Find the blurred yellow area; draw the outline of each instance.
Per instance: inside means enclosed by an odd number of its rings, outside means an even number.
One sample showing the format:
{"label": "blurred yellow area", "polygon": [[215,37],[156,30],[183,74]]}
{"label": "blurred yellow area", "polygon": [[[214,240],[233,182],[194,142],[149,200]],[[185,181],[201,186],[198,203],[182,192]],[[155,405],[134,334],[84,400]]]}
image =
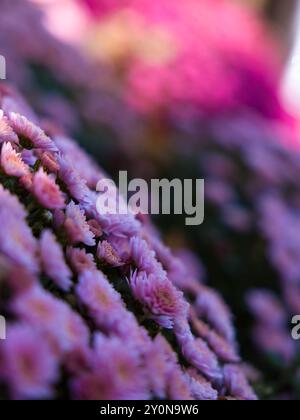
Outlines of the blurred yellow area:
{"label": "blurred yellow area", "polygon": [[95,27],[89,38],[88,47],[89,52],[94,56],[109,63],[117,63],[122,64],[122,61],[132,56],[141,58],[150,64],[161,64],[170,61],[176,54],[175,43],[168,32],[159,27],[154,27],[150,29],[143,21],[142,17],[130,11],[121,11],[116,13],[110,18]]}

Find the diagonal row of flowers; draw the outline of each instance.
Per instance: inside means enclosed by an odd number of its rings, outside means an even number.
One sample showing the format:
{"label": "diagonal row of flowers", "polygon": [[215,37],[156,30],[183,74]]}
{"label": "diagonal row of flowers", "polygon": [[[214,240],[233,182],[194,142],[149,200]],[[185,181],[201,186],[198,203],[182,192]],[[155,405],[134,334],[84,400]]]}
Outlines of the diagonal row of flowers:
{"label": "diagonal row of flowers", "polygon": [[[100,170],[89,181],[82,178],[54,141],[33,123],[23,116],[9,111],[7,115],[0,111],[1,175],[4,181],[12,179],[17,180],[19,187],[33,198],[44,211],[49,223],[43,227],[37,240],[27,222],[28,211],[17,197],[0,185],[0,218],[3,222],[0,233],[0,251],[23,270],[21,277],[26,286],[16,282],[15,289],[26,288],[25,292],[16,295],[11,304],[12,311],[22,320],[38,329],[49,330],[59,351],[66,351],[76,344],[88,341],[89,331],[82,318],[65,303],[45,290],[35,281],[37,274],[44,273],[64,292],[68,292],[74,287],[79,303],[85,308],[97,327],[103,332],[113,333],[117,339],[126,341],[127,346],[143,350],[144,355],[158,342],[164,349],[159,357],[170,352],[166,366],[172,365],[172,374],[176,379],[177,389],[182,391],[176,397],[183,398],[191,394],[186,389],[186,380],[181,379],[177,356],[159,334],[153,343],[144,328],[140,327],[134,315],[128,310],[120,295],[97,267],[93,254],[97,245],[97,259],[113,267],[129,264],[131,268],[128,283],[133,296],[142,306],[145,315],[164,328],[173,329],[182,354],[195,371],[186,372],[194,396],[199,396],[206,392],[214,399],[219,395],[207,380],[220,392],[242,398],[255,398],[238,365],[232,365],[239,362],[235,346],[230,317],[224,310],[214,312],[216,301],[203,286],[193,285],[193,291],[203,298],[197,300],[198,315],[205,315],[217,331],[212,330],[198,319],[196,311],[191,310],[183,295],[172,282],[151,248],[151,236],[132,215],[100,215],[96,209],[95,181],[103,176]],[[83,376],[73,382],[75,396],[84,398],[89,377]],[[12,339],[8,341],[8,348],[13,345],[13,337],[24,336],[26,329],[11,328]],[[47,394],[49,381],[54,381],[54,369],[49,369],[42,391]],[[16,380],[15,387],[19,392],[34,396],[37,388],[23,390]],[[163,396],[162,390],[153,381],[152,390],[158,396]],[[220,314],[229,327],[224,329],[216,320]],[[200,337],[196,339],[191,331],[189,320]],[[66,248],[66,254],[70,267],[65,263],[64,244],[70,245]],[[99,239],[104,235],[113,237],[110,242]],[[72,283],[73,271],[78,277],[77,284]],[[97,341],[104,343],[100,332]],[[131,364],[128,356],[124,363]],[[123,393],[114,393],[121,398]],[[43,382],[42,376],[37,382]],[[91,247],[91,254],[86,250]],[[65,138],[64,147],[68,143]]]}

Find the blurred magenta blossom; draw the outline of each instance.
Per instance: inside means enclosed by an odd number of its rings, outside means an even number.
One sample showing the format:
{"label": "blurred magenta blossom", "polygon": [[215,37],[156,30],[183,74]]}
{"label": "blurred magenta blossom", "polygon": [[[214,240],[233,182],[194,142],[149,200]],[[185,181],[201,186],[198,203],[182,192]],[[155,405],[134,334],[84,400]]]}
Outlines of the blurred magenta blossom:
{"label": "blurred magenta blossom", "polygon": [[143,113],[162,113],[166,111],[184,116],[200,116],[222,112],[229,114],[236,111],[241,107],[256,109],[259,113],[269,118],[283,118],[285,113],[280,103],[277,90],[280,73],[280,67],[270,35],[252,12],[228,0],[187,0],[183,2],[175,2],[171,0],[154,1],[150,0],[127,0],[123,1],[105,0],[81,0],[92,12],[95,28],[92,33],[90,49],[97,58],[114,66],[118,74],[122,74],[122,88],[129,103]]}

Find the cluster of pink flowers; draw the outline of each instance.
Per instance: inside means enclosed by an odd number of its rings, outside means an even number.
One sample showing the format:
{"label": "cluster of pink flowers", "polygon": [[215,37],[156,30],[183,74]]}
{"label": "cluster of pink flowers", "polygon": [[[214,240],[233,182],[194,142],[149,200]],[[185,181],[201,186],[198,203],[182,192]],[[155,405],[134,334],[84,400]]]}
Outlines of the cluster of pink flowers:
{"label": "cluster of pink flowers", "polygon": [[264,116],[275,118],[284,115],[277,93],[277,85],[279,78],[279,65],[272,53],[270,36],[251,12],[228,0],[189,0],[183,1],[163,0],[156,2],[149,0],[81,0],[92,12],[96,25],[94,36],[95,44],[91,48],[102,61],[112,63],[117,69],[118,77],[123,68],[123,77],[122,88],[127,99],[137,110],[148,114],[170,112],[176,115],[197,117],[218,112],[230,113],[239,110],[240,106],[255,109]]}
{"label": "cluster of pink flowers", "polygon": [[[197,260],[185,251],[174,257],[145,220],[129,216],[99,214],[96,209],[96,184],[105,174],[58,126],[73,130],[103,164],[116,170],[121,158],[132,159],[131,169],[136,176],[155,174],[166,164],[168,173],[191,177],[191,168],[206,181],[206,219],[200,230],[194,229],[183,242],[194,246],[204,262],[208,276],[226,296],[234,308],[244,350],[249,342],[248,330],[243,323],[247,304],[256,321],[253,331],[254,340],[265,353],[280,356],[282,367],[292,383],[298,381],[294,364],[300,349],[291,338],[288,323],[292,315],[300,312],[300,243],[298,235],[300,153],[282,146],[282,139],[291,144],[290,127],[277,96],[278,67],[268,35],[253,16],[229,0],[77,0],[91,7],[95,24],[94,38],[97,56],[101,61],[101,71],[93,69],[77,53],[53,38],[41,24],[41,16],[34,5],[26,0],[1,0],[0,49],[7,61],[10,79],[46,119],[39,120],[19,95],[5,85],[0,90],[0,220],[4,220],[0,233],[0,310],[9,318],[11,334],[0,352],[0,387],[4,384],[11,397],[132,398],[254,398],[239,362],[230,312],[217,293],[198,282],[204,276]],[[106,138],[116,159],[108,160],[102,136]],[[123,141],[121,150],[107,132],[107,126]],[[97,85],[104,75],[105,92]],[[39,340],[43,342],[38,356],[35,343]],[[120,361],[119,367],[112,364],[112,357]],[[62,369],[67,370],[67,380],[62,378]],[[187,233],[182,229],[180,239]]]}
{"label": "cluster of pink flowers", "polygon": [[[96,164],[86,165],[90,160],[74,142],[57,134],[48,135],[34,122],[29,119],[25,108],[23,117],[14,111],[14,97],[0,114],[0,239],[1,313],[7,317],[7,339],[0,344],[0,383],[10,398],[141,399],[147,398],[202,399],[234,398],[255,399],[255,395],[247,382],[236,348],[235,337],[229,312],[220,298],[198,282],[195,268],[190,270],[161,243],[148,221],[139,221],[133,215],[118,217],[106,215],[105,221],[95,208],[95,180],[104,176]],[[194,296],[196,303],[194,309],[185,296],[185,291]]]}

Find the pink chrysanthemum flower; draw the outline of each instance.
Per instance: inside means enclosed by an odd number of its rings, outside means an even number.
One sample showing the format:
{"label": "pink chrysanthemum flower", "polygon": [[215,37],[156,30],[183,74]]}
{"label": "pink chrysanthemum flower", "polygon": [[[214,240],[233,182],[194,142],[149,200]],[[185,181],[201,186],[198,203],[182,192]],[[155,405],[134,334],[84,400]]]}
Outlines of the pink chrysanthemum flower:
{"label": "pink chrysanthemum flower", "polygon": [[170,357],[166,354],[164,338],[160,335],[157,335],[153,341],[146,350],[145,359],[146,357],[148,381],[150,388],[154,396],[161,399],[167,397],[167,376],[170,369],[173,369],[176,362],[176,356],[174,352],[174,360],[170,360]]}
{"label": "pink chrysanthemum flower", "polygon": [[200,287],[195,306],[198,315],[202,317],[208,321],[220,334],[230,341],[234,341],[235,335],[232,325],[232,317],[230,312],[228,308],[224,303],[218,293],[204,286]]}
{"label": "pink chrysanthemum flower", "polygon": [[92,219],[87,222],[91,230],[95,237],[95,238],[99,238],[103,235],[103,231],[101,226],[100,224],[97,220],[93,219]]}
{"label": "pink chrysanthemum flower", "polygon": [[24,324],[8,325],[8,331],[7,338],[1,345],[3,361],[5,368],[5,376],[15,398],[47,398],[52,397],[54,391],[53,388],[58,377],[58,361],[51,348],[43,336],[39,334],[36,330]]}
{"label": "pink chrysanthemum flower", "polygon": [[72,244],[76,244],[81,242],[88,246],[94,246],[95,244],[94,234],[92,232],[86,220],[86,217],[83,209],[81,209],[79,205],[77,205],[72,201],[66,206],[66,215],[64,223],[64,227],[67,233]]}
{"label": "pink chrysanthemum flower", "polygon": [[240,361],[240,357],[238,356],[235,343],[227,340],[194,315],[192,309],[190,315],[193,328],[195,332],[197,332],[198,336],[205,340],[221,361],[229,363],[237,363]]}
{"label": "pink chrysanthemum flower", "polygon": [[199,338],[195,339],[188,324],[186,320],[180,320],[175,322],[174,331],[177,339],[181,349],[181,351],[184,356],[189,363],[196,368],[209,379],[215,381],[219,382],[222,378],[222,371],[217,358],[213,351],[209,349],[208,345],[203,340]]}
{"label": "pink chrysanthemum flower", "polygon": [[85,250],[77,248],[69,247],[67,250],[67,256],[72,268],[77,274],[81,274],[85,271],[90,271],[97,270],[93,255],[91,254],[87,254]]}
{"label": "pink chrysanthemum flower", "polygon": [[218,400],[218,392],[212,387],[211,383],[206,380],[202,375],[199,375],[195,369],[189,368],[186,372],[186,376],[192,396],[198,400]]}
{"label": "pink chrysanthemum flower", "polygon": [[51,293],[47,292],[38,286],[34,286],[27,291],[18,295],[11,303],[11,309],[16,316],[24,320],[34,328],[47,336],[57,353],[63,353],[83,344],[87,344],[89,333],[86,325],[81,317],[75,312],[64,302],[54,297]]}
{"label": "pink chrysanthemum flower", "polygon": [[[0,237],[0,251],[17,264],[23,265],[31,271],[37,271],[38,265],[36,256],[37,250],[37,244],[35,238],[34,238],[30,229],[25,222],[12,212],[10,206],[3,208],[0,204],[0,218],[1,222]],[[17,214],[21,210],[17,208],[15,210]]]}
{"label": "pink chrysanthemum flower", "polygon": [[36,329],[45,330],[55,335],[61,331],[59,327],[64,323],[65,311],[66,308],[64,303],[56,298],[50,293],[44,290],[40,286],[36,286],[31,288],[26,292],[17,296],[15,300],[12,300],[11,309],[15,315],[24,320]]}
{"label": "pink chrysanthemum flower", "polygon": [[2,145],[1,156],[1,166],[6,174],[10,176],[19,177],[26,176],[29,172],[29,168],[23,161],[20,154],[15,151],[10,143],[5,143]]}
{"label": "pink chrysanthemum flower", "polygon": [[11,194],[8,190],[4,189],[2,185],[0,185],[0,211],[5,208],[7,209],[10,214],[14,215],[17,219],[21,219],[24,220],[27,214],[25,208],[20,202],[15,195]]}
{"label": "pink chrysanthemum flower", "polygon": [[256,396],[247,382],[241,368],[236,365],[225,365],[224,371],[225,383],[229,392],[232,397],[240,398],[246,400],[257,400]]}
{"label": "pink chrysanthemum flower", "polygon": [[90,337],[90,333],[88,328],[81,316],[77,313],[70,309],[67,309],[66,314],[62,327],[65,337],[65,350],[70,351],[79,348],[83,346],[88,346],[89,341]]}
{"label": "pink chrysanthemum flower", "polygon": [[174,256],[169,248],[164,245],[158,239],[149,237],[151,245],[156,252],[156,256],[167,272],[168,277],[176,287],[189,293],[195,294],[197,295],[201,289],[201,283],[205,277],[204,271],[200,263],[195,261],[197,258],[192,252],[180,250],[176,252],[177,257]]}
{"label": "pink chrysanthemum flower", "polygon": [[130,239],[130,255],[132,259],[138,270],[143,271],[148,274],[154,274],[161,277],[165,277],[167,275],[163,269],[162,265],[157,261],[156,255],[154,251],[150,249],[150,247],[145,240],[137,236]]}
{"label": "pink chrysanthemum flower", "polygon": [[96,366],[99,370],[105,366],[111,369],[114,373],[114,377],[123,399],[145,399],[149,397],[148,393],[146,390],[146,378],[145,373],[141,365],[141,356],[138,350],[131,346],[128,342],[116,337],[108,339],[99,333],[95,339],[95,352],[97,353]]}
{"label": "pink chrysanthemum flower", "polygon": [[12,129],[8,123],[7,117],[5,116],[3,110],[0,110],[0,144],[4,142],[7,142],[18,143],[18,140],[19,141],[17,136]]}
{"label": "pink chrysanthemum flower", "polygon": [[123,265],[123,264],[120,257],[117,252],[110,243],[106,241],[101,241],[103,242],[99,242],[97,250],[97,257],[102,261],[112,266],[113,267],[119,267]]}
{"label": "pink chrysanthemum flower", "polygon": [[93,357],[93,352],[91,348],[87,345],[81,345],[75,347],[67,353],[64,365],[68,373],[74,375],[78,375],[78,372],[88,372],[91,365],[91,361]]}
{"label": "pink chrysanthemum flower", "polygon": [[72,284],[71,279],[72,274],[65,262],[63,252],[60,246],[57,242],[52,232],[48,230],[45,230],[42,235],[40,241],[40,254],[43,268],[45,272],[59,287],[65,291],[69,290]]}
{"label": "pink chrysanthemum flower", "polygon": [[170,400],[181,400],[186,401],[191,400],[193,399],[191,393],[190,387],[185,375],[184,374],[180,369],[175,369],[169,373],[168,384],[168,390],[167,392]]}
{"label": "pink chrysanthemum flower", "polygon": [[124,306],[120,296],[109,283],[106,277],[99,271],[96,272],[92,271],[86,271],[80,277],[79,283],[76,289],[76,293],[79,299],[87,308],[90,315],[99,326],[108,329],[114,327],[115,322],[122,322],[122,313],[124,309]]}
{"label": "pink chrysanthemum flower", "polygon": [[40,150],[36,152],[36,154],[40,159],[43,166],[45,168],[50,172],[54,173],[58,173],[58,172],[60,168],[58,163],[57,160],[56,154],[52,152],[42,151],[40,151]]}
{"label": "pink chrysanthemum flower", "polygon": [[88,189],[85,181],[73,167],[73,165],[68,161],[67,161],[65,157],[60,157],[58,161],[59,165],[59,178],[63,181],[69,192],[76,200],[80,202],[84,202],[89,193],[89,189]]}
{"label": "pink chrysanthemum flower", "polygon": [[103,215],[99,213],[97,217],[103,228],[103,230],[108,234],[116,236],[122,238],[131,237],[137,234],[140,228],[140,223],[133,215],[129,214],[124,215],[120,214],[107,214]]}
{"label": "pink chrysanthemum flower", "polygon": [[119,399],[128,400],[133,399],[135,400],[149,398],[146,388],[146,382],[143,369],[140,364],[140,357],[137,351],[125,342],[115,337],[108,338],[98,334],[95,340],[95,348],[93,352],[93,356],[89,358],[89,366],[83,372],[72,381],[71,386],[72,392],[76,399],[93,400],[114,400]]}
{"label": "pink chrysanthemum flower", "polygon": [[19,137],[19,138],[23,138],[31,143],[34,148],[43,150],[48,151],[57,152],[58,150],[53,141],[38,127],[24,116],[21,115],[14,112],[10,112],[8,118],[9,123],[11,127],[14,131]]}
{"label": "pink chrysanthemum flower", "polygon": [[130,278],[130,285],[134,296],[143,306],[146,313],[147,313],[162,326],[165,328],[173,328],[174,320],[186,317],[188,309],[188,304],[184,301],[182,292],[176,289],[166,277],[160,277],[153,274],[148,275],[144,272],[139,272],[135,271]]}
{"label": "pink chrysanthemum flower", "polygon": [[49,209],[61,209],[65,207],[65,200],[63,195],[58,186],[55,182],[53,178],[46,174],[42,168],[40,168],[37,173],[35,173],[33,180],[33,192],[40,204]]}
{"label": "pink chrysanthemum flower", "polygon": [[71,382],[70,386],[73,397],[78,400],[90,400],[94,401],[105,400],[117,400],[121,398],[121,394],[114,380],[113,372],[111,372],[105,368],[100,371],[90,371],[84,372],[74,378]]}
{"label": "pink chrysanthemum flower", "polygon": [[151,391],[156,398],[165,399],[174,399],[178,398],[185,399],[191,399],[191,396],[188,384],[184,374],[180,370],[177,355],[163,336],[157,335],[155,339],[147,346],[146,355],[145,355],[147,363],[147,376],[150,386]]}
{"label": "pink chrysanthemum flower", "polygon": [[[54,136],[54,140],[60,149],[64,157],[64,158],[68,157],[68,161],[72,162],[72,168],[79,174],[81,179],[80,184],[81,186],[82,180],[86,181],[87,185],[94,190],[99,180],[105,177],[104,173],[86,153],[81,149],[79,145],[75,143],[70,139],[64,136]],[[72,186],[76,189],[76,184]],[[66,173],[66,179],[68,178]],[[75,175],[74,181],[76,177]]]}
{"label": "pink chrysanthemum flower", "polygon": [[218,357],[220,361],[230,363],[239,363],[241,360],[239,356],[237,355],[237,351],[235,347],[232,343],[225,340],[222,336],[218,335],[215,331],[211,330],[205,338],[208,344]]}

